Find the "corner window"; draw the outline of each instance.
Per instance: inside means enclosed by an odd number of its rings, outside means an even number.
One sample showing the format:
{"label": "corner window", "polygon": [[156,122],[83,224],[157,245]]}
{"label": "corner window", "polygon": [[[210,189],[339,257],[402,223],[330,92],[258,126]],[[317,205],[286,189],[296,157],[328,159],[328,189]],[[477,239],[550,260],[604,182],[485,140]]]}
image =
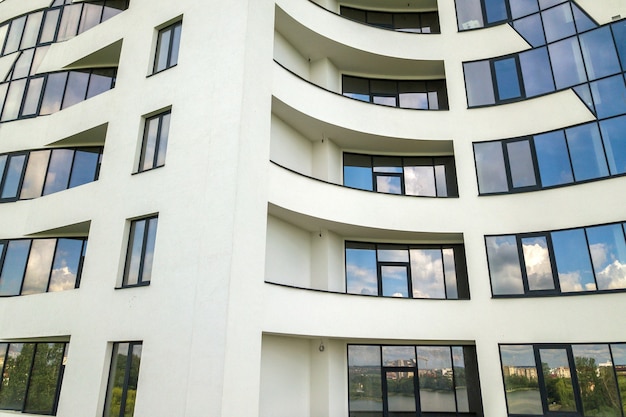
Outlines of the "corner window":
{"label": "corner window", "polygon": [[169,68],[177,64],[179,49],[182,26],[182,20],[160,30],[158,34],[156,53],[153,69],[153,74]]}
{"label": "corner window", "polygon": [[0,370],[2,370],[2,379],[0,385],[0,409],[9,410],[32,414],[49,415],[56,415],[61,383],[66,360],[67,343],[0,343]]}
{"label": "corner window", "polygon": [[124,342],[122,343],[113,343],[113,349],[105,405],[103,417],[132,417],[134,413],[135,400],[136,396],[142,349],[142,342]]}
{"label": "corner window", "polygon": [[155,245],[158,217],[152,217],[135,220],[131,222],[129,242],[123,279],[122,287],[126,287],[148,285],[151,279],[152,267]]}
{"label": "corner window", "polygon": [[469,299],[469,292],[463,245],[415,245],[381,244],[354,242],[346,242],[345,247],[346,277],[346,292],[350,294],[404,298],[465,299]]}
{"label": "corner window", "polygon": [[143,139],[138,170],[140,172],[163,166],[165,162],[165,157],[167,148],[170,122],[171,110],[146,119],[145,123]]}

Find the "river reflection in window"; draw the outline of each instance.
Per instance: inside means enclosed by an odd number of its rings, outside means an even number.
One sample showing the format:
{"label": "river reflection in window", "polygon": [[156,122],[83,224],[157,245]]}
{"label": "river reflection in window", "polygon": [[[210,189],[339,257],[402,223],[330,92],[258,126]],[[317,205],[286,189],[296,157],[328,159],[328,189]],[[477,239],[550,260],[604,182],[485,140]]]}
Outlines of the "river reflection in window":
{"label": "river reflection in window", "polygon": [[543,415],[543,411],[541,395],[539,390],[537,368],[535,364],[535,359],[532,345],[516,345],[514,346],[501,346],[500,351],[507,405],[509,414],[539,415]]}

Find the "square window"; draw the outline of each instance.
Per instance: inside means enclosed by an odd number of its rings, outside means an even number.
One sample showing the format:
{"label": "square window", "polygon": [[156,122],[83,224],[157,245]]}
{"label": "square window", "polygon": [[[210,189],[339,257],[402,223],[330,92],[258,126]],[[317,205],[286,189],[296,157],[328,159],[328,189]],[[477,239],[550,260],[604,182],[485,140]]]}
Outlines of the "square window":
{"label": "square window", "polygon": [[155,246],[156,233],[158,220],[157,216],[133,220],[131,224],[129,240],[123,279],[122,287],[126,287],[146,285],[150,284],[152,269],[152,264]]}
{"label": "square window", "polygon": [[113,349],[105,405],[103,417],[132,417],[134,413],[134,409],[142,350],[142,342],[124,342],[122,343],[113,343]]}
{"label": "square window", "polygon": [[155,59],[153,69],[153,74],[169,68],[177,64],[182,24],[182,20],[175,23],[160,30],[158,36]]}
{"label": "square window", "polygon": [[144,128],[144,132],[142,145],[138,170],[140,172],[163,166],[164,165],[169,133],[171,111],[167,111],[146,119]]}

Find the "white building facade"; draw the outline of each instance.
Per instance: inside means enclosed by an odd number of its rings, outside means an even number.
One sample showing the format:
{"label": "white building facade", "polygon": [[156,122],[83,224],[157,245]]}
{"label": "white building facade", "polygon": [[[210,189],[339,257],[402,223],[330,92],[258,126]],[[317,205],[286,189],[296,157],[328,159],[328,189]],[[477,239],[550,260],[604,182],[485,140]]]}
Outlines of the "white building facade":
{"label": "white building facade", "polygon": [[624,416],[626,412],[626,334],[621,306],[626,296],[626,214],[623,194],[626,178],[626,4],[625,0],[353,0],[264,0],[229,2],[121,0],[0,0],[0,393],[0,416],[39,414],[72,417],[166,416],[359,417],[428,416]]}

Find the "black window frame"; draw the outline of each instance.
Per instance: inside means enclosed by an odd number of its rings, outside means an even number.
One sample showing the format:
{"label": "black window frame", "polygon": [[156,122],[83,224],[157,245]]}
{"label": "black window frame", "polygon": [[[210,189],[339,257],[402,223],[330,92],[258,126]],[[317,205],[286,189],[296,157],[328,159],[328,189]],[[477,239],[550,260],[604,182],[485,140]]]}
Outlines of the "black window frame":
{"label": "black window frame", "polygon": [[[116,362],[115,354],[117,347],[122,344],[128,344],[128,349],[126,352],[126,363],[124,367],[124,375],[122,389],[122,393],[120,401],[120,409],[118,415],[120,417],[126,417],[126,408],[128,396],[130,374],[132,370],[133,354],[134,347],[139,346],[143,347],[143,341],[124,341],[120,342],[112,342],[111,359],[109,369],[109,375],[103,412],[103,417],[107,417],[107,407],[111,398],[114,387],[113,380],[115,373],[114,365]],[[139,364],[137,371],[138,372],[137,377],[139,376],[140,366]],[[134,415],[134,407],[131,413],[131,417]],[[141,355],[138,360],[141,362]],[[119,356],[120,351],[117,351]]]}
{"label": "black window frame", "polygon": [[[175,66],[179,63],[177,58],[176,62],[172,62],[172,52],[174,48],[175,34],[176,30],[179,28],[182,37],[182,19],[178,19],[178,20],[158,30],[154,60],[152,68],[151,75],[157,74]],[[158,69],[160,49],[163,35],[168,32],[170,33],[167,49],[167,54],[165,66],[164,68]],[[179,44],[175,47],[180,48],[180,38],[179,39]]]}
{"label": "black window frame", "polygon": [[[151,230],[151,224],[152,220],[156,220],[154,235],[154,241],[152,245],[156,246],[156,234],[158,231],[158,214],[148,216],[134,219],[130,221],[127,247],[122,282],[118,289],[139,287],[151,285],[151,273],[146,281],[143,276],[146,266],[146,249],[149,243],[149,239]],[[133,244],[136,230],[136,226],[140,221],[145,223],[143,232],[141,249],[140,250],[139,263],[137,273],[137,283],[132,284],[128,284],[129,275],[134,251]],[[150,270],[152,270],[152,266],[153,259],[150,259]]]}
{"label": "black window frame", "polygon": [[[135,173],[139,173],[148,171],[165,166],[165,161],[161,164],[158,163],[159,152],[163,144],[163,133],[167,136],[165,143],[166,148],[169,141],[169,126],[170,128],[172,110],[170,108],[144,119],[144,129],[138,166]],[[146,155],[146,150],[150,123],[154,120],[158,120],[157,123],[158,123],[156,136],[154,153],[151,166],[144,168]],[[163,132],[163,119],[169,116],[168,128],[167,132]]]}
{"label": "black window frame", "polygon": [[[394,30],[394,31],[411,33],[428,34],[441,34],[439,14],[437,10],[416,12],[404,11],[388,11],[376,10],[360,9],[348,6],[340,5],[340,9],[339,13],[342,17],[361,23],[380,28]],[[396,19],[402,15],[409,15],[416,16],[419,22],[419,31],[405,30],[396,24]],[[375,13],[386,13],[390,14],[392,23],[388,26],[372,23],[370,21],[370,17],[369,15]],[[437,23],[436,31],[422,32],[424,25],[422,22],[424,15],[435,15]],[[360,19],[354,15],[363,13],[364,20]]]}

